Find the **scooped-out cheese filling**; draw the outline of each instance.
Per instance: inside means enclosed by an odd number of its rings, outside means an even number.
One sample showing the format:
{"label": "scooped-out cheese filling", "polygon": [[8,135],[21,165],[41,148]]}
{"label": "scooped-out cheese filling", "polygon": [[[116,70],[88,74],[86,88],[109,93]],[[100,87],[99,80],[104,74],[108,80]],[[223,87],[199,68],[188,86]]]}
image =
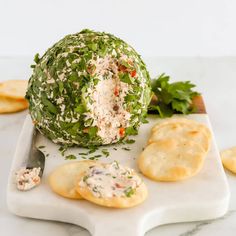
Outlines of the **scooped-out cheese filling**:
{"label": "scooped-out cheese filling", "polygon": [[83,178],[78,184],[82,187],[87,187],[95,197],[100,198],[125,197],[130,197],[135,194],[136,190],[142,183],[141,178],[135,173],[133,169],[121,166],[118,162],[114,161],[112,163],[100,166],[91,166],[86,172]]}
{"label": "scooped-out cheese filling", "polygon": [[121,81],[118,75],[119,67],[119,61],[111,57],[107,57],[103,59],[99,59],[96,61],[92,61],[91,64],[94,69],[93,73],[99,80],[97,84],[93,89],[89,89],[87,95],[92,100],[90,104],[89,102],[87,105],[89,112],[86,113],[86,119],[92,119],[93,121],[92,125],[98,127],[98,136],[100,136],[103,141],[103,144],[107,144],[116,142],[125,134],[121,131],[129,126],[129,122],[131,115],[127,110],[125,106],[125,97],[131,88],[130,85]]}
{"label": "scooped-out cheese filling", "polygon": [[16,181],[17,189],[22,191],[26,191],[31,189],[40,183],[41,179],[39,175],[41,168],[34,168],[32,169],[22,168],[16,172]]}

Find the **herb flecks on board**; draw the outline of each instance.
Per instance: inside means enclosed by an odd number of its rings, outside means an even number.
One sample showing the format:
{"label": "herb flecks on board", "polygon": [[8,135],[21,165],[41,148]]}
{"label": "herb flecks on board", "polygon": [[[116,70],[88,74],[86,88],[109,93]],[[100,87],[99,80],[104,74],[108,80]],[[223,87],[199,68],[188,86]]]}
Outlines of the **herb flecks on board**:
{"label": "herb flecks on board", "polygon": [[58,150],[59,150],[62,156],[64,156],[65,152],[67,151],[68,147],[67,145],[63,145],[65,146],[60,146]]}
{"label": "herb flecks on board", "polygon": [[107,157],[110,155],[109,151],[106,149],[102,149],[101,151],[104,156]]}
{"label": "herb flecks on board", "polygon": [[64,158],[67,160],[73,160],[77,159],[75,155],[71,154],[69,155],[68,155]]}

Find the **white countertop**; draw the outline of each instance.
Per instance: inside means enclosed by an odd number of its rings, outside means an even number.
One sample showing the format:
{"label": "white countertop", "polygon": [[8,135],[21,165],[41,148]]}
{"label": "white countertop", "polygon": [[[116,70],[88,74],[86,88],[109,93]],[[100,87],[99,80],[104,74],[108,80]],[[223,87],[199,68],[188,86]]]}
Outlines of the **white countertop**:
{"label": "white countertop", "polygon": [[[152,76],[164,72],[170,75],[175,80],[189,80],[198,85],[197,89],[203,93],[207,109],[213,128],[218,146],[220,150],[236,145],[236,125],[235,121],[236,113],[236,58],[169,58],[150,58],[145,60],[148,66]],[[27,111],[8,115],[0,115],[0,164],[1,168],[0,189],[0,235],[9,236],[21,235],[28,236],[34,235],[35,236],[61,236],[90,235],[87,231],[77,226],[62,223],[21,218],[13,215],[8,211],[6,204],[6,189],[7,179],[16,142]],[[158,227],[152,230],[145,235],[150,236],[159,235],[162,236],[167,236],[179,235],[183,236],[198,235],[198,236],[213,235],[217,236],[221,235],[234,236],[236,229],[236,175],[226,172],[230,186],[231,196],[229,211],[225,216],[219,219],[215,220],[200,222],[173,224]],[[31,73],[29,67],[32,59],[26,58],[6,58],[0,58],[0,81],[10,79],[28,79]]]}

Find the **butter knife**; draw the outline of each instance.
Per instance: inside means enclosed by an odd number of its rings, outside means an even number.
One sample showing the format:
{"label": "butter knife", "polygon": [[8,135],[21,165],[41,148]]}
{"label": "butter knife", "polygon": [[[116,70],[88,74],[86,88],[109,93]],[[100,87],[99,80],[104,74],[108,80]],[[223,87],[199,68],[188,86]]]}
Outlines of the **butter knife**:
{"label": "butter knife", "polygon": [[34,127],[32,138],[31,146],[29,154],[29,157],[27,161],[26,168],[27,169],[40,168],[40,172],[39,175],[40,179],[42,177],[45,165],[45,157],[43,152],[36,147],[36,141],[38,130]]}

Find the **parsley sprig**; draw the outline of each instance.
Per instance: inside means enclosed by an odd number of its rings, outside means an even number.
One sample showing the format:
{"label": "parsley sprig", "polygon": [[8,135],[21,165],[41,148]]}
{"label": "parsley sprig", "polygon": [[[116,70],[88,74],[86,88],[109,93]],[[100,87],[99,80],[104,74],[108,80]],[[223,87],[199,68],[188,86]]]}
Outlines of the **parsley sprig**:
{"label": "parsley sprig", "polygon": [[184,81],[169,83],[170,77],[162,73],[158,78],[152,80],[152,89],[155,99],[153,99],[148,108],[149,113],[157,112],[161,117],[170,117],[175,113],[179,113],[188,114],[192,112],[194,108],[192,106],[192,101],[193,97],[199,95],[198,92],[191,90],[196,86],[189,81]]}

